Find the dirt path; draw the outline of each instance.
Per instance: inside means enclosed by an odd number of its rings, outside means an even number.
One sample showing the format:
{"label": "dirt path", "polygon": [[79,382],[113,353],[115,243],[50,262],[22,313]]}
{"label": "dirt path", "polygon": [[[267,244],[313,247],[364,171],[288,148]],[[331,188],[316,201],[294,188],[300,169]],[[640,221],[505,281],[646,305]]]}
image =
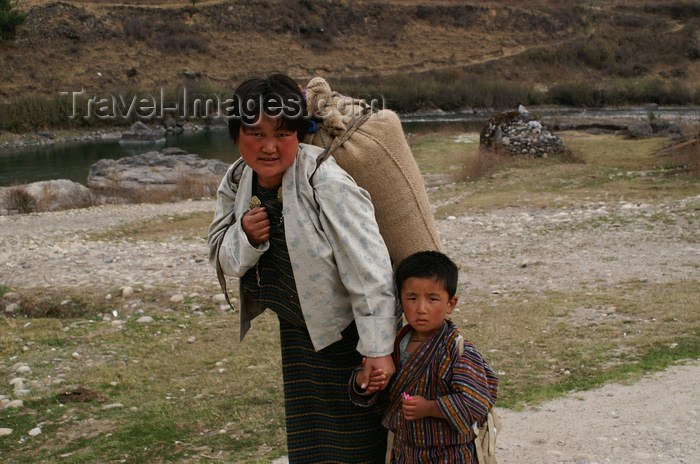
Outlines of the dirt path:
{"label": "dirt path", "polygon": [[516,412],[505,410],[500,411],[503,421],[502,431],[498,438],[498,451],[499,463],[526,463],[530,464],[571,463],[583,464],[606,463],[700,463],[700,364],[696,361],[670,368],[663,372],[650,375],[631,385],[610,384],[599,389],[571,394],[566,398],[543,403],[537,411]]}

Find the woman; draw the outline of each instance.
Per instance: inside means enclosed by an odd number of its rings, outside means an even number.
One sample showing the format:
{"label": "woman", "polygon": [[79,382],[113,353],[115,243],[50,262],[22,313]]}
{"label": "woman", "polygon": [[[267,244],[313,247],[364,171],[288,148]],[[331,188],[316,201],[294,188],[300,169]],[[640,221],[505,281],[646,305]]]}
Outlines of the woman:
{"label": "woman", "polygon": [[377,227],[370,198],[332,158],[316,163],[323,149],[300,143],[309,126],[304,99],[299,87],[289,76],[274,74],[264,78],[248,79],[237,88],[229,112],[229,133],[240,150],[243,163],[237,162],[229,170],[218,189],[216,214],[209,231],[210,260],[225,274],[239,277],[241,309],[241,340],[249,328],[251,320],[268,308],[279,316],[289,463],[382,463],[384,458],[387,434],[377,413],[353,405],[348,398],[347,387],[352,371],[366,357],[365,372],[380,368],[387,374],[385,382],[373,388],[384,389],[395,369],[391,357],[396,330],[397,316],[389,255]]}

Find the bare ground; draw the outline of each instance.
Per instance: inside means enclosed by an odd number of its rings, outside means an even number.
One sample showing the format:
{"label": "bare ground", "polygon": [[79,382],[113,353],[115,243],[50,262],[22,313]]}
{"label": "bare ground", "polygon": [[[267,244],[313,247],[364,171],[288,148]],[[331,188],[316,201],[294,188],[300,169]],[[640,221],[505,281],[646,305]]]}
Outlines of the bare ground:
{"label": "bare ground", "polygon": [[[614,201],[568,206],[506,208],[437,220],[447,253],[462,264],[463,292],[483,288],[497,294],[512,291],[564,290],[570,288],[605,286],[637,280],[655,283],[700,280],[700,232],[697,225],[700,214],[700,196],[651,205]],[[690,463],[699,461],[700,365],[695,359],[684,365],[676,366],[631,385],[609,385],[597,390],[579,393],[540,405],[539,409],[519,412],[500,410],[505,425],[498,441],[499,463]],[[188,291],[216,292],[215,276],[208,264],[204,232],[188,239],[140,240],[95,239],[95,234],[126,225],[178,214],[213,211],[213,200],[150,205],[110,205],[78,210],[0,218],[0,282],[17,289],[49,286],[58,292],[86,284],[104,292],[126,285],[186,287]]]}
{"label": "bare ground", "polygon": [[607,463],[697,463],[700,459],[699,423],[700,419],[700,365],[697,361],[670,368],[663,372],[651,375],[632,385],[611,384],[599,389],[573,394],[568,397],[544,403],[535,411],[516,412],[501,410],[504,425],[498,440],[498,454],[500,463],[576,463],[580,464]]}

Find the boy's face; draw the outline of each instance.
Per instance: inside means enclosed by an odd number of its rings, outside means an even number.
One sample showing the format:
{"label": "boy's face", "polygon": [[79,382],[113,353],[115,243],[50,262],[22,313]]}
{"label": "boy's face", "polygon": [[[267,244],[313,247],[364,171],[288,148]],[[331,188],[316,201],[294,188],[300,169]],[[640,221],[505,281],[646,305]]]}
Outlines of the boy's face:
{"label": "boy's face", "polygon": [[405,317],[416,333],[423,339],[442,327],[446,316],[452,312],[456,305],[458,299],[456,296],[450,299],[443,283],[437,281],[433,278],[410,277],[404,281],[400,293],[401,302]]}
{"label": "boy's face", "polygon": [[280,184],[285,171],[290,167],[296,156],[299,144],[296,132],[287,129],[279,128],[277,120],[262,115],[253,126],[241,126],[237,143],[243,160],[257,173],[258,183],[263,186],[272,187]]}

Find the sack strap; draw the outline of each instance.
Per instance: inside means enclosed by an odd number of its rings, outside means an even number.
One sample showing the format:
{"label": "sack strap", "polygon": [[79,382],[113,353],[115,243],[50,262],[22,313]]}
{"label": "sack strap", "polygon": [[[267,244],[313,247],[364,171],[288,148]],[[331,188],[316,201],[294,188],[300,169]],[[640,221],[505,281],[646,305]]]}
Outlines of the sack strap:
{"label": "sack strap", "polygon": [[455,344],[457,348],[458,354],[461,358],[464,352],[464,338],[460,333],[455,339]]}
{"label": "sack strap", "polygon": [[[215,260],[216,266],[216,272],[218,280],[226,301],[231,309],[235,311],[234,307],[230,300],[227,290],[227,283],[219,258],[220,249],[227,231],[236,221],[235,214],[235,209],[234,209],[230,223],[226,227],[219,237],[221,237],[216,246]],[[242,158],[239,158],[234,164],[231,173],[231,182],[235,182],[238,169],[242,172],[246,165]],[[238,174],[238,182],[240,182],[240,174]]]}
{"label": "sack strap", "polygon": [[322,163],[333,154],[333,152],[349,139],[359,127],[363,125],[369,118],[372,114],[371,108],[364,108],[359,117],[353,120],[343,135],[336,137],[326,151],[317,158],[316,167],[309,180],[311,180],[319,166]]}

